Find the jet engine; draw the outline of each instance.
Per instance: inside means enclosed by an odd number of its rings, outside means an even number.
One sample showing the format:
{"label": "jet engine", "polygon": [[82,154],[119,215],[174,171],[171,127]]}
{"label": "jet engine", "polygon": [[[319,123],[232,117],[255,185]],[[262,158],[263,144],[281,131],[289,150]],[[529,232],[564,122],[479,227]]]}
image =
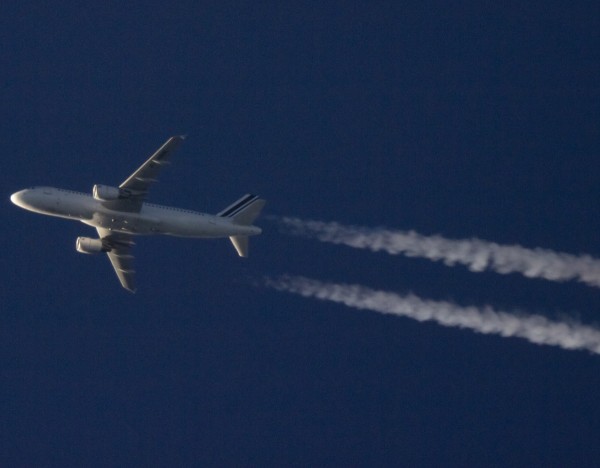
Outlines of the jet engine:
{"label": "jet engine", "polygon": [[76,250],[81,253],[88,254],[94,254],[102,252],[105,252],[109,250],[103,244],[102,239],[94,239],[86,237],[78,237],[76,241]]}
{"label": "jet engine", "polygon": [[97,200],[104,201],[108,201],[126,198],[130,197],[127,191],[120,189],[116,187],[109,186],[96,184],[93,188],[93,198]]}

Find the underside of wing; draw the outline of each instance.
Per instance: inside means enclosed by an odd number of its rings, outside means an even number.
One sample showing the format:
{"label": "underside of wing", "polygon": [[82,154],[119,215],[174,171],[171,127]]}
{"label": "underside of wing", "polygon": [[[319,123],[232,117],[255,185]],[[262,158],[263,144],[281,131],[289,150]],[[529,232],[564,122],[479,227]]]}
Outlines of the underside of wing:
{"label": "underside of wing", "polygon": [[123,211],[136,212],[140,211],[144,200],[152,183],[157,181],[160,170],[166,165],[170,164],[170,160],[173,153],[179,146],[185,137],[183,136],[175,136],[170,138],[141,166],[118,187],[128,196],[114,200],[104,202],[104,206],[114,210]]}
{"label": "underside of wing", "polygon": [[132,236],[122,233],[118,233],[102,228],[97,228],[98,233],[103,243],[107,248],[107,255],[123,287],[131,292],[136,292],[135,281],[134,258],[131,251],[134,244]]}

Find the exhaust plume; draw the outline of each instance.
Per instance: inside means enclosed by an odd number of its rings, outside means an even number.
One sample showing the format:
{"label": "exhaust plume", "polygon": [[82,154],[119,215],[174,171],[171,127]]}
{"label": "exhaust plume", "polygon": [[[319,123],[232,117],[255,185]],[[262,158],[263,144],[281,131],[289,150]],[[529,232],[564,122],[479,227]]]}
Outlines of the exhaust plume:
{"label": "exhaust plume", "polygon": [[490,306],[477,307],[473,306],[463,307],[450,302],[426,300],[410,294],[404,296],[393,293],[373,290],[360,285],[328,283],[303,277],[293,276],[285,276],[276,279],[269,278],[265,279],[265,285],[280,291],[288,292],[311,298],[345,304],[349,307],[411,318],[421,322],[432,321],[447,327],[458,327],[472,330],[478,333],[499,335],[503,337],[519,337],[539,345],[552,345],[568,350],[586,350],[600,355],[600,329],[583,325],[577,322],[560,322],[552,321],[540,315],[520,315],[496,310]]}
{"label": "exhaust plume", "polygon": [[459,240],[447,239],[439,235],[425,236],[413,231],[397,231],[380,228],[370,228],[342,225],[335,222],[324,222],[285,217],[278,220],[293,234],[326,242],[375,251],[384,251],[390,254],[424,258],[434,261],[441,261],[450,267],[460,263],[474,272],[489,270],[502,274],[519,273],[529,278],[540,278],[558,282],[575,280],[594,287],[600,287],[600,260],[587,255],[576,255],[538,248],[530,249],[517,245],[503,245],[474,238]]}

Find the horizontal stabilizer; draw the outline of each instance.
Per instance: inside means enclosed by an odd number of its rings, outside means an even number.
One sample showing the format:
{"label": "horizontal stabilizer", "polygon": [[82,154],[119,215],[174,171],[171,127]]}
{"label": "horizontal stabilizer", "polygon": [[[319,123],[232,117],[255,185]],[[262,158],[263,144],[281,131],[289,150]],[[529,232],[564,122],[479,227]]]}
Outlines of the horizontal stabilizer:
{"label": "horizontal stabilizer", "polygon": [[[247,194],[217,214],[216,216],[230,218],[236,224],[246,226],[250,226],[259,215],[266,202],[265,200],[251,194]],[[240,257],[248,257],[249,244],[247,235],[238,235],[236,236],[230,236],[229,238]],[[256,228],[255,234],[260,233],[260,229]]]}
{"label": "horizontal stabilizer", "polygon": [[248,236],[231,236],[229,238],[237,252],[240,257],[248,257]]}

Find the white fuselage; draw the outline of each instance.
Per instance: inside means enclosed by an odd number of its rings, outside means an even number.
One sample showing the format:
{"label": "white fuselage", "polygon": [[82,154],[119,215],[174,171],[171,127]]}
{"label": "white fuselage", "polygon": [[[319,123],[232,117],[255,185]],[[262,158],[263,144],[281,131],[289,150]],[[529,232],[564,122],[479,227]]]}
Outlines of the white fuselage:
{"label": "white fuselage", "polygon": [[42,214],[81,221],[91,226],[134,235],[146,235],[159,234],[183,237],[208,238],[255,235],[261,233],[261,229],[255,226],[235,224],[232,219],[193,211],[147,203],[143,203],[141,210],[137,212],[116,211],[108,208],[102,202],[85,193],[49,187],[37,187],[17,192],[11,196],[11,201],[22,208]]}

